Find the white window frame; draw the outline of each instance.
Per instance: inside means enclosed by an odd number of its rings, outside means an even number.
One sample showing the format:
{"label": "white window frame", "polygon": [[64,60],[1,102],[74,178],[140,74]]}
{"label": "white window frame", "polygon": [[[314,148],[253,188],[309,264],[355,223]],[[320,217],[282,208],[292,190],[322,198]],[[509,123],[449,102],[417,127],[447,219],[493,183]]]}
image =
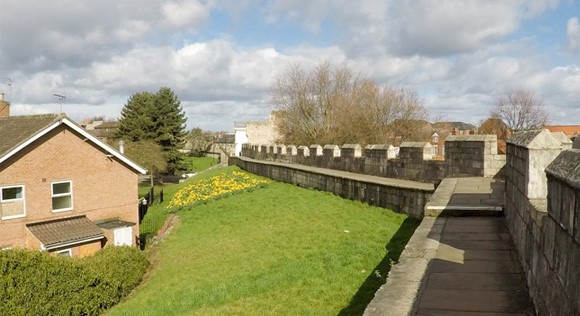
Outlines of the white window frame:
{"label": "white window frame", "polygon": [[[0,204],[5,202],[22,201],[23,207],[23,214],[8,216],[1,216],[1,219],[4,220],[19,218],[22,218],[26,216],[26,207],[25,190],[25,186],[23,185],[8,185],[10,186],[6,186],[0,187]],[[3,195],[2,197],[2,192],[4,189],[8,189],[11,188],[22,188],[22,196],[21,198],[11,199],[4,200]]]}
{"label": "white window frame", "polygon": [[[58,209],[52,209],[53,213],[73,210],[74,206],[73,201],[73,184],[72,180],[67,180],[65,181],[59,181],[51,182],[51,209],[52,207],[52,199],[56,197],[59,197],[70,196],[70,207],[66,208]],[[62,183],[69,183],[70,185],[70,192],[66,193],[55,194],[54,191],[54,185],[56,184],[60,184]]]}
{"label": "white window frame", "polygon": [[69,254],[65,256],[72,257],[72,248],[68,248],[68,249],[61,250],[52,252],[54,255],[61,256],[65,253]]}

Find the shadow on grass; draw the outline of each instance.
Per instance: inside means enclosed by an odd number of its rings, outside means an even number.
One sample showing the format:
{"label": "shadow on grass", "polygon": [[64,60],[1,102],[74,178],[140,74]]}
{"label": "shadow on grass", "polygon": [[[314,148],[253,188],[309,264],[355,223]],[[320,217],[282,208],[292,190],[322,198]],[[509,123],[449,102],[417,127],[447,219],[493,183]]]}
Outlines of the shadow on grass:
{"label": "shadow on grass", "polygon": [[338,316],[355,315],[362,315],[366,307],[373,298],[377,290],[385,283],[385,279],[390,270],[392,262],[396,262],[399,258],[402,251],[421,221],[410,217],[405,220],[386,246],[387,252],[385,256],[369,275],[350,301],[348,305],[339,312]]}

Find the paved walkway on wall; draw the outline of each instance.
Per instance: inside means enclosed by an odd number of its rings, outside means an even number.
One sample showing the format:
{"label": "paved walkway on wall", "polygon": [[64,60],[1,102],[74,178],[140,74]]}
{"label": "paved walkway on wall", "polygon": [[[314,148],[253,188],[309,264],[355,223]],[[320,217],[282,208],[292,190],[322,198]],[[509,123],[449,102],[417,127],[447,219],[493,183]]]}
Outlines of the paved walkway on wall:
{"label": "paved walkway on wall", "polygon": [[377,292],[365,311],[366,315],[534,315],[534,310],[527,289],[526,280],[503,217],[503,181],[486,178],[465,178],[463,179],[445,179],[436,190],[425,209],[427,215],[423,220],[401,255],[399,263],[393,266],[385,284]]}
{"label": "paved walkway on wall", "polygon": [[456,315],[468,313],[498,313],[510,315],[533,315],[533,309],[526,284],[526,279],[506,227],[504,217],[455,217],[446,219],[442,231],[439,246],[422,282],[415,306],[415,315]]}

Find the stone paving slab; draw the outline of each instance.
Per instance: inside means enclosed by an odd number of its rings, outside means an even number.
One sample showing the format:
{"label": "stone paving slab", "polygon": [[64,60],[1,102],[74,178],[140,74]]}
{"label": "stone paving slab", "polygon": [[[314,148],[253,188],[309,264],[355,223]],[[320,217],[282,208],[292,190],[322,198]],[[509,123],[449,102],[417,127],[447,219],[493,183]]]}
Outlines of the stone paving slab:
{"label": "stone paving slab", "polygon": [[459,311],[461,312],[449,311],[433,310],[427,309],[419,309],[418,314],[426,316],[525,316],[530,314],[522,313],[495,313],[477,312]]}
{"label": "stone paving slab", "polygon": [[484,241],[478,240],[471,240],[467,241],[461,240],[456,240],[452,241],[447,241],[446,244],[455,247],[466,250],[473,249],[479,249],[483,250],[486,249],[490,250],[497,249],[508,249],[512,250],[513,246],[510,241],[504,240],[488,240]]}
{"label": "stone paving slab", "polygon": [[522,290],[522,285],[525,281],[525,277],[520,273],[515,273],[511,274],[507,273],[501,273],[497,274],[489,273],[453,273],[446,272],[442,273],[431,273],[427,281],[428,287],[432,289],[438,289],[473,290],[485,291],[498,290],[506,291],[513,290]]}
{"label": "stone paving slab", "polygon": [[487,312],[520,313],[530,308],[529,298],[527,298],[527,289],[523,296],[520,291],[511,291],[491,290],[487,291],[473,290],[450,290],[434,289],[428,288],[423,294],[418,306],[419,309],[431,309],[451,311]]}
{"label": "stone paving slab", "polygon": [[453,273],[519,273],[523,272],[522,269],[518,263],[511,261],[501,260],[503,261],[491,260],[468,260],[461,264],[452,261],[436,260],[431,267],[431,271],[436,273],[440,272]]}

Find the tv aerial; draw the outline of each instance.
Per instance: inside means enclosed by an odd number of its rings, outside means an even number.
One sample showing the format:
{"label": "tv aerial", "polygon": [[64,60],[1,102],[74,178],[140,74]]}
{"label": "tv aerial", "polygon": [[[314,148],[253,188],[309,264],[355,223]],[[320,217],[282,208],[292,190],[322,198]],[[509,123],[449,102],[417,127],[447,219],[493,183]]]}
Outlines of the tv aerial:
{"label": "tv aerial", "polygon": [[60,113],[62,113],[62,108],[63,100],[66,99],[66,95],[65,94],[61,94],[53,93],[53,96],[57,97],[59,99],[60,103]]}
{"label": "tv aerial", "polygon": [[12,101],[12,96],[13,80],[9,77],[0,77],[0,84],[2,84],[8,86],[10,89],[10,94],[8,99],[11,101]]}

